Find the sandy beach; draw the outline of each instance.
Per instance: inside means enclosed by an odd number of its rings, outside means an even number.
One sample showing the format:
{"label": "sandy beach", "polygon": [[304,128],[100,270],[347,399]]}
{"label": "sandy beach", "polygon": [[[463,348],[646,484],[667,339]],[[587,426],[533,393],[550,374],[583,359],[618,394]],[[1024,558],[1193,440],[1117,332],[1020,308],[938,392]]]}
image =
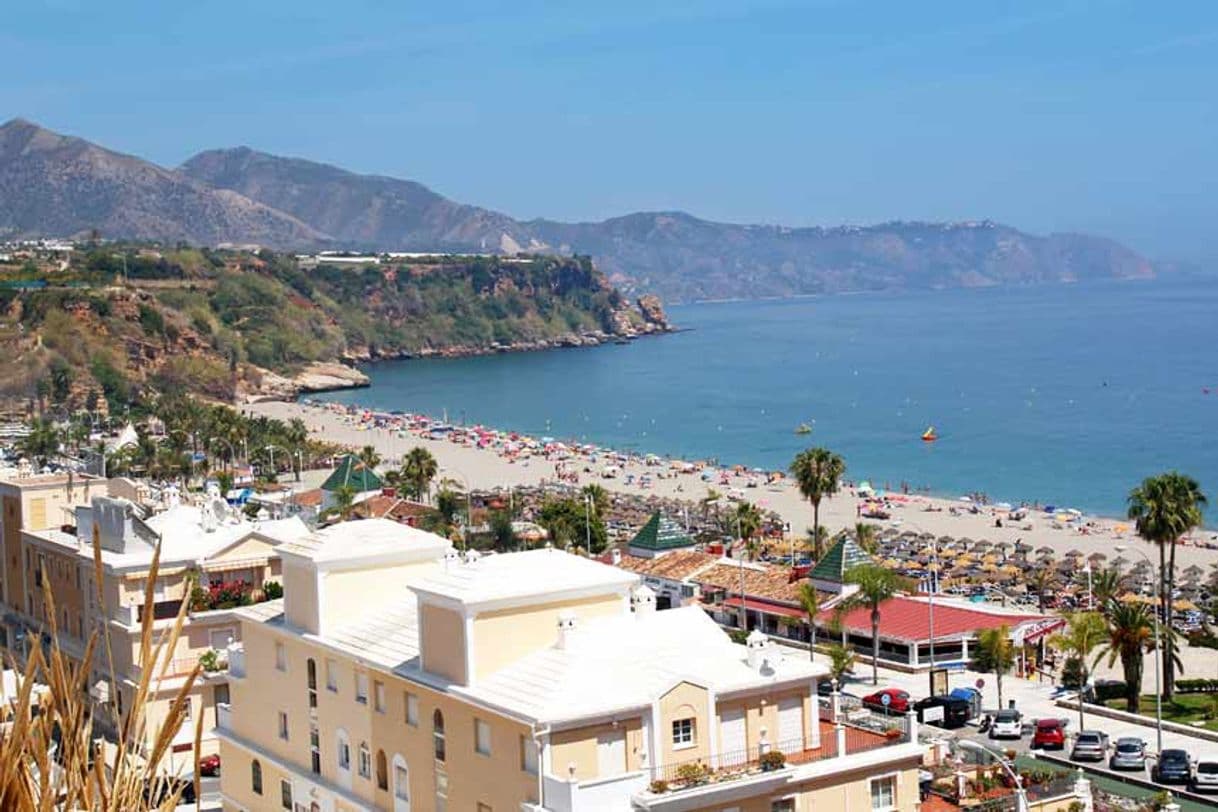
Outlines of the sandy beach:
{"label": "sandy beach", "polygon": [[[1091,516],[1065,526],[1039,511],[1030,511],[1026,519],[996,527],[994,520],[1008,512],[987,506],[972,514],[964,502],[920,495],[894,496],[889,521],[866,519],[876,525],[933,534],[1013,543],[1020,539],[1036,548],[1051,547],[1058,558],[1075,549],[1088,556],[1099,551],[1112,559],[1120,555],[1133,562],[1141,551],[1157,562],[1156,550],[1138,538],[1124,520]],[[354,447],[373,444],[387,461],[395,461],[416,445],[426,447],[439,463],[442,473],[473,489],[538,485],[556,478],[555,462],[539,456],[516,460],[501,455],[494,450],[369,427],[341,412],[310,404],[272,401],[243,406],[246,411],[284,420],[299,417],[317,438]],[[781,515],[797,535],[812,525],[812,509],[789,479],[774,484],[746,487],[749,475],[732,475],[729,485],[703,481],[698,473],[679,473],[666,466],[648,466],[640,459],[624,463],[620,474],[612,479],[600,476],[601,468],[578,458],[566,460],[567,471],[579,471],[579,485],[595,482],[609,490],[699,500],[712,488],[720,493],[739,490],[745,499]],[[857,523],[860,499],[849,489],[821,502],[821,522],[832,533]],[[1176,551],[1179,569],[1194,564],[1207,567],[1218,560],[1218,551],[1199,544],[1218,544],[1214,531],[1199,531]],[[650,487],[640,487],[639,478],[651,474]],[[1130,549],[1121,554],[1113,548],[1126,544]]]}

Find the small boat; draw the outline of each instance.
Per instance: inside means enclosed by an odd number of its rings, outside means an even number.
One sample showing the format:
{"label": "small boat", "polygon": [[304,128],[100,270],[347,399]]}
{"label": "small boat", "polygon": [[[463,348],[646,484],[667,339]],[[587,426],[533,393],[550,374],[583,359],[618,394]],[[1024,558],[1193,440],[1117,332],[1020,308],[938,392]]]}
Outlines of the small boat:
{"label": "small boat", "polygon": [[812,433],[812,427],[807,423],[801,423],[796,428],[794,432],[797,435],[806,435]]}
{"label": "small boat", "polygon": [[925,442],[933,442],[937,440],[938,436],[934,427],[930,426],[921,434],[921,440]]}

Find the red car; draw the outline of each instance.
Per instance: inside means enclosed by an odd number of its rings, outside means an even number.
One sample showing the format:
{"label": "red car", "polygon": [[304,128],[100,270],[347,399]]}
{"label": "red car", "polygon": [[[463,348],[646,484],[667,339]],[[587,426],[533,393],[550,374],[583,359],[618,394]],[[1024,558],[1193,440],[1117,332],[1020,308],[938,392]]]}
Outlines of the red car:
{"label": "red car", "polygon": [[1061,721],[1056,719],[1041,719],[1036,722],[1031,748],[1064,750],[1065,736]]}
{"label": "red car", "polygon": [[217,754],[211,754],[200,758],[199,763],[199,772],[201,776],[212,777],[220,774],[221,757]]}
{"label": "red car", "polygon": [[[886,688],[863,697],[861,701],[864,706],[875,711],[891,713],[905,713],[909,711],[910,705],[910,694],[904,690],[892,688]],[[887,696],[887,703],[884,702]]]}

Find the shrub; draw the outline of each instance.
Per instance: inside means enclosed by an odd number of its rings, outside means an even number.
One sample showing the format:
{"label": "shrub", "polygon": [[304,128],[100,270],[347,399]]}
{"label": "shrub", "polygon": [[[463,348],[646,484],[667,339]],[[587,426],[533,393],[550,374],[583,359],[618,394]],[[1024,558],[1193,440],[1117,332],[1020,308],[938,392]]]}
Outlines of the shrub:
{"label": "shrub", "polygon": [[210,649],[199,657],[199,666],[206,672],[212,673],[220,670],[218,653],[214,649]]}
{"label": "shrub", "polygon": [[770,771],[781,769],[785,766],[786,759],[785,754],[780,751],[772,750],[761,755],[759,761],[763,770]]}
{"label": "shrub", "polygon": [[1067,658],[1063,666],[1062,679],[1062,683],[1063,687],[1076,690],[1082,687],[1084,682],[1084,670],[1082,660],[1076,656],[1072,656]]}
{"label": "shrub", "polygon": [[697,784],[706,780],[709,776],[711,771],[708,765],[698,762],[681,764],[677,769],[677,776],[680,781],[687,784]]}
{"label": "shrub", "polygon": [[1218,679],[1206,678],[1191,678],[1189,679],[1180,679],[1176,681],[1176,690],[1180,693],[1213,693],[1218,692]]}
{"label": "shrub", "polygon": [[652,780],[648,790],[654,794],[662,794],[668,792],[670,788],[669,783],[663,779]]}
{"label": "shrub", "polygon": [[272,581],[268,581],[264,583],[263,590],[266,600],[274,600],[283,597],[284,591],[280,583]]}

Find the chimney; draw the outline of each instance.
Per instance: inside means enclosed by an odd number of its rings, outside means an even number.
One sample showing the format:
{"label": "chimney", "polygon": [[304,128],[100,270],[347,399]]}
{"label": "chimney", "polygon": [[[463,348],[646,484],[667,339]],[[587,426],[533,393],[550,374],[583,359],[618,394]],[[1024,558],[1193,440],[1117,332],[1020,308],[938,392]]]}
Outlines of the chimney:
{"label": "chimney", "polygon": [[577,617],[575,613],[568,611],[563,611],[558,615],[557,624],[558,633],[556,647],[560,650],[568,650],[573,646],[575,633],[577,628]]}
{"label": "chimney", "polygon": [[640,620],[654,613],[656,609],[656,596],[653,590],[645,585],[641,585],[632,592],[630,601],[632,611]]}
{"label": "chimney", "polygon": [[620,566],[622,558],[621,550],[618,548],[613,548],[611,551],[611,563],[615,566]]}
{"label": "chimney", "polygon": [[746,638],[748,667],[758,672],[762,670],[768,656],[768,637],[755,628]]}

